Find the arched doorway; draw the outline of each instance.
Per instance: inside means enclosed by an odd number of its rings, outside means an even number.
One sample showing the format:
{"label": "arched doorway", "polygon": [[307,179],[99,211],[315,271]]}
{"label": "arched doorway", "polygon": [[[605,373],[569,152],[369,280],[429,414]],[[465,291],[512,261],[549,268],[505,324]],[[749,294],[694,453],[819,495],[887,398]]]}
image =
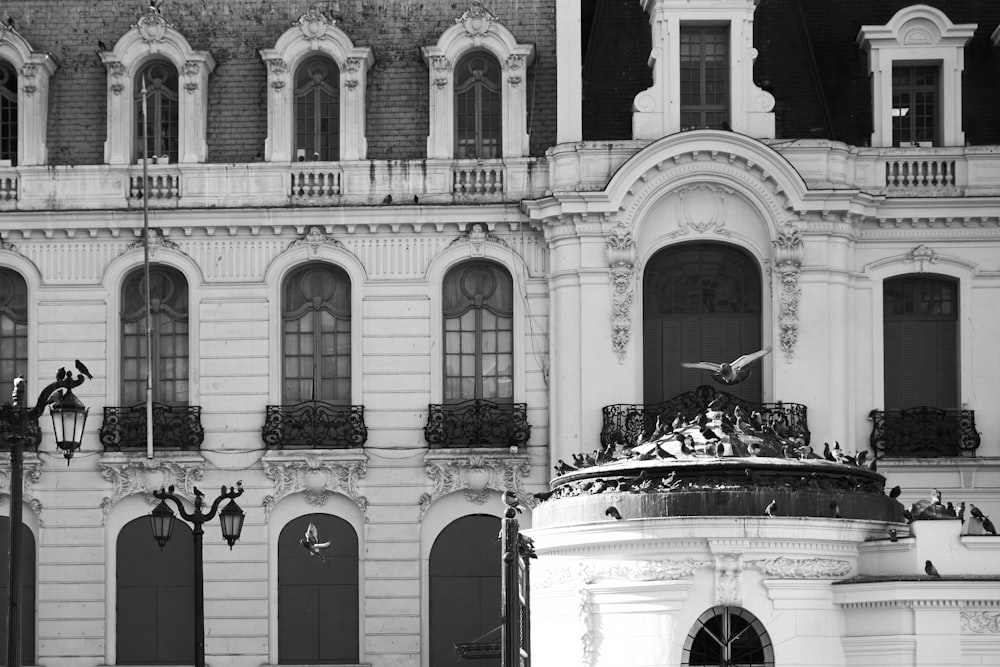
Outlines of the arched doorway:
{"label": "arched doorway", "polygon": [[[478,514],[462,517],[452,522],[438,535],[431,549],[429,566],[430,646],[430,664],[434,667],[458,667],[466,665],[455,651],[455,644],[499,642],[499,628],[501,620],[501,548],[498,539],[501,523],[495,516]],[[475,661],[478,667],[500,667],[499,658]]]}
{"label": "arched doorway", "polygon": [[689,633],[684,645],[682,667],[773,667],[774,661],[772,644],[763,626],[755,616],[742,607],[718,606],[705,611],[698,619]]}
{"label": "arched doorway", "polygon": [[720,243],[697,242],[672,245],[656,253],[648,262],[643,275],[643,371],[645,403],[658,403],[706,383],[749,401],[761,402],[761,362],[757,362],[748,379],[734,387],[715,384],[708,371],[682,368],[681,363],[698,361],[727,362],[761,349],[761,273],[756,260],[747,252],[736,246]]}

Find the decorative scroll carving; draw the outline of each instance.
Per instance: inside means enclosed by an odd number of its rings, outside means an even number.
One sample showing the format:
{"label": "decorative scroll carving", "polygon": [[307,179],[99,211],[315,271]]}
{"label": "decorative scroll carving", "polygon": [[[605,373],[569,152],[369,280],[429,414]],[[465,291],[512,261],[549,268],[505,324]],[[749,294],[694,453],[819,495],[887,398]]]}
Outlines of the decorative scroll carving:
{"label": "decorative scroll carving", "polygon": [[[681,229],[680,234],[686,234],[692,229],[700,233],[712,232],[728,237],[733,236],[725,227],[728,215],[728,197],[734,190],[714,184],[698,184],[690,186],[681,187],[677,191],[679,201],[678,220],[678,225]],[[709,196],[697,196],[703,191],[709,192]]]}
{"label": "decorative scroll carving", "polygon": [[271,58],[266,61],[272,77],[271,87],[276,91],[280,91],[286,84],[285,79],[290,71],[290,65],[280,58]]}
{"label": "decorative scroll carving", "polygon": [[194,484],[202,479],[204,471],[204,465],[201,457],[188,459],[174,458],[170,459],[158,458],[150,460],[144,456],[129,456],[121,454],[105,454],[99,463],[99,469],[103,478],[112,484],[112,494],[103,498],[101,505],[104,520],[115,504],[125,497],[132,495],[141,495],[146,503],[152,508],[158,501],[150,494],[154,491],[171,486],[177,487],[181,496],[194,497]]}
{"label": "decorative scroll carving", "polygon": [[485,255],[485,243],[495,244],[509,249],[510,247],[505,240],[491,233],[483,223],[476,223],[468,226],[465,232],[449,244],[449,247],[464,243],[469,243],[472,247],[472,255],[476,257],[481,257]]}
{"label": "decorative scroll carving", "polygon": [[1000,634],[1000,611],[960,611],[960,632],[964,634]]}
{"label": "decorative scroll carving", "polygon": [[304,37],[312,42],[314,49],[317,42],[325,36],[327,29],[335,24],[335,20],[326,17],[316,4],[311,4],[306,12],[298,19],[297,24],[301,31]]}
{"label": "decorative scroll carving", "polygon": [[939,263],[940,259],[934,250],[923,244],[922,243],[905,255],[905,259],[915,264],[917,273],[921,273],[925,272],[927,264],[934,264]]}
{"label": "decorative scroll carving", "polygon": [[306,456],[268,453],[263,460],[264,474],[274,485],[274,493],[266,496],[262,504],[267,517],[278,501],[291,493],[302,492],[307,503],[314,506],[325,505],[331,493],[341,493],[350,497],[358,506],[363,514],[367,511],[368,500],[359,492],[358,480],[367,473],[367,455],[355,449],[349,456]]}
{"label": "decorative scroll carving", "polygon": [[328,245],[343,249],[344,245],[338,240],[326,234],[322,228],[317,226],[312,226],[304,237],[290,243],[288,249],[301,245],[307,246],[310,258],[318,258],[321,246]]}
{"label": "decorative scroll carving", "polygon": [[466,31],[470,36],[477,37],[485,36],[489,31],[493,22],[500,18],[487,11],[480,0],[473,0],[469,8],[454,22],[463,24]]}
{"label": "decorative scroll carving", "polygon": [[[151,259],[155,259],[160,248],[165,248],[181,252],[179,245],[166,238],[161,228],[150,228],[149,243],[149,254]],[[140,239],[131,243],[126,247],[125,252],[144,247],[144,239],[140,237]],[[140,236],[145,233],[143,231]]]}
{"label": "decorative scroll carving", "polygon": [[578,612],[578,616],[580,620],[580,631],[581,653],[582,664],[587,667],[594,665],[596,654],[596,650],[594,634],[592,609],[592,601],[590,591],[584,586],[580,586],[579,591]]}
{"label": "decorative scroll carving", "polygon": [[123,80],[126,73],[126,69],[124,63],[118,61],[108,62],[107,65],[111,78],[110,90],[116,95],[118,95],[123,91],[125,86]]}
{"label": "decorative scroll carving", "polygon": [[721,553],[716,555],[715,568],[716,594],[716,604],[734,606],[742,606],[742,590],[741,575],[743,567],[741,555],[732,553]]}
{"label": "decorative scroll carving", "polygon": [[778,276],[779,290],[779,341],[787,361],[792,361],[798,336],[798,310],[801,293],[799,282],[803,250],[803,243],[801,233],[792,223],[783,225],[774,242],[775,254],[775,270]]}
{"label": "decorative scroll carving", "polygon": [[833,578],[846,576],[851,570],[850,562],[843,560],[816,557],[818,558],[795,559],[784,557],[745,561],[745,566],[760,569],[766,576],[788,579],[814,579]]}
{"label": "decorative scroll carving", "polygon": [[154,4],[150,3],[144,15],[140,17],[136,25],[131,26],[138,30],[143,41],[151,45],[163,40],[169,25],[163,17],[159,9]]}
{"label": "decorative scroll carving", "polygon": [[528,456],[459,455],[435,452],[426,454],[424,461],[426,473],[433,483],[433,491],[421,495],[419,501],[421,518],[435,500],[447,494],[463,490],[466,498],[470,502],[481,505],[487,501],[490,490],[501,492],[510,491],[516,494],[521,504],[533,508],[538,501],[524,490],[522,482],[530,473],[531,462]]}
{"label": "decorative scroll carving", "polygon": [[570,565],[553,566],[541,561],[532,567],[531,579],[532,587],[539,590],[577,581],[580,585],[590,584],[599,579],[621,579],[631,581],[657,581],[674,580],[690,577],[697,569],[713,564],[709,561],[699,561],[689,558],[682,560],[638,560],[577,562]]}
{"label": "decorative scroll carving", "polygon": [[631,311],[634,300],[635,274],[635,243],[630,230],[620,221],[605,235],[610,282],[612,289],[612,346],[620,364],[624,363],[626,349],[631,337]]}
{"label": "decorative scroll carving", "polygon": [[345,60],[343,71],[343,75],[345,75],[345,85],[349,90],[353,90],[359,85],[359,81],[358,77],[361,70],[362,59],[357,57],[350,57]]}
{"label": "decorative scroll carving", "polygon": [[433,80],[436,87],[443,88],[448,82],[448,78],[451,74],[452,66],[451,62],[447,57],[438,55],[430,57],[430,64],[434,74]]}
{"label": "decorative scroll carving", "polygon": [[[35,453],[26,453],[22,465],[22,499],[24,503],[31,507],[41,524],[42,503],[33,495],[32,485],[37,484],[41,478],[42,464]],[[4,503],[9,503],[11,488],[10,468],[8,463],[4,468],[0,469],[0,493]]]}

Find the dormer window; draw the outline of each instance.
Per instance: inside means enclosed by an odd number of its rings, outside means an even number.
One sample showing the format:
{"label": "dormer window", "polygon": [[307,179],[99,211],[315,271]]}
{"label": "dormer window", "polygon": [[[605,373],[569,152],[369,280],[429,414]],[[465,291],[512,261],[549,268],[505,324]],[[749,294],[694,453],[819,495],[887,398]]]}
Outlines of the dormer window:
{"label": "dormer window", "polygon": [[0,160],[15,166],[17,162],[18,114],[17,99],[17,76],[15,71],[9,63],[0,61]]}
{"label": "dormer window", "polygon": [[335,63],[327,57],[314,57],[303,62],[296,71],[295,100],[295,130],[297,158],[331,161],[339,160],[339,71]]}
{"label": "dormer window", "polygon": [[681,130],[706,128],[721,129],[729,125],[729,37],[727,26],[692,26],[682,25],[680,35],[680,96]]}
{"label": "dormer window", "polygon": [[[176,69],[169,62],[155,61],[142,69],[137,78],[136,91],[136,103],[137,107],[135,115],[137,122],[136,151],[135,160],[143,158],[144,142],[148,156],[168,156],[171,162],[178,161],[179,114],[178,93],[178,78]],[[145,90],[145,102],[143,98],[143,90]]]}
{"label": "dormer window", "polygon": [[50,54],[33,50],[28,42],[12,27],[0,23],[0,166],[29,166],[46,164],[47,158],[47,136],[49,80],[56,68],[54,60]]}
{"label": "dormer window", "polygon": [[486,159],[500,157],[501,139],[501,102],[500,65],[496,58],[485,52],[477,51],[464,56],[456,68],[455,108],[456,130],[456,157]]}
{"label": "dormer window", "polygon": [[940,144],[938,128],[939,114],[939,65],[920,65],[898,64],[893,66],[892,81],[892,107],[891,114],[893,146],[928,146]]}

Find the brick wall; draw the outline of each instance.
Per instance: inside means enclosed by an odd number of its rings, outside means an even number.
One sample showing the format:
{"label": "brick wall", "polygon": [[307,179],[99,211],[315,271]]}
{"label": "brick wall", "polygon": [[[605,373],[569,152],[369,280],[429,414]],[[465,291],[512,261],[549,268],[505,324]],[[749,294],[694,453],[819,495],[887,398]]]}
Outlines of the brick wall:
{"label": "brick wall", "polygon": [[[51,52],[58,65],[50,88],[49,145],[50,162],[59,166],[102,163],[106,130],[106,71],[97,52],[112,48],[144,11],[147,3],[100,0],[85,3],[30,0],[5,0],[0,9],[0,19],[10,22],[34,49]],[[206,2],[199,0],[171,0],[160,5],[165,19],[197,50],[210,50],[218,64],[210,79],[208,119],[209,162],[253,162],[263,150],[266,133],[266,73],[258,51],[267,48],[307,10],[310,3],[245,0]],[[339,3],[341,14],[338,24],[358,46],[370,46],[376,59],[369,78],[367,131],[370,159],[418,159],[425,156],[428,127],[428,74],[420,54],[420,46],[432,44],[468,8],[468,3],[436,0],[342,0],[338,3],[318,3],[321,8]],[[555,0],[491,0],[484,4],[522,42],[536,44],[536,63],[531,72],[528,108],[532,155],[541,155],[555,138]]]}

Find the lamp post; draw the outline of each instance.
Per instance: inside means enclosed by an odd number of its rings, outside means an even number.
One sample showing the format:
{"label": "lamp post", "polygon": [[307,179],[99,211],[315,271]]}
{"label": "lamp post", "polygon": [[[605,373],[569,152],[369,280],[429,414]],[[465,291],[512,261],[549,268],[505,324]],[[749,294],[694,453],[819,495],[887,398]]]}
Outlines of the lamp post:
{"label": "lamp post", "polygon": [[195,667],[205,667],[203,553],[203,524],[215,517],[221,502],[226,499],[231,500],[222,510],[218,511],[223,535],[231,549],[240,537],[244,519],[244,512],[234,500],[244,492],[239,480],[235,488],[230,486],[227,492],[225,485],[221,487],[221,495],[214,500],[209,511],[205,514],[204,509],[203,493],[194,486],[195,499],[193,512],[186,511],[181,499],[175,495],[173,486],[153,492],[153,496],[161,501],[150,515],[151,526],[154,538],[162,549],[171,536],[175,515],[166,502],[167,499],[173,501],[183,519],[193,524],[195,610],[194,608]]}
{"label": "lamp post", "polygon": [[[74,376],[62,367],[57,374],[57,379],[42,390],[34,406],[30,408],[23,404],[26,391],[26,383],[22,375],[15,379],[10,403],[0,407],[0,423],[6,426],[2,435],[10,446],[10,523],[6,666],[21,667],[21,576],[20,572],[23,480],[23,448],[31,439],[31,425],[36,424],[46,405],[51,405],[50,409],[57,447],[62,450],[68,463],[81,444],[88,410],[71,391],[84,382],[84,373]],[[87,372],[84,366],[77,361],[77,369]]]}

